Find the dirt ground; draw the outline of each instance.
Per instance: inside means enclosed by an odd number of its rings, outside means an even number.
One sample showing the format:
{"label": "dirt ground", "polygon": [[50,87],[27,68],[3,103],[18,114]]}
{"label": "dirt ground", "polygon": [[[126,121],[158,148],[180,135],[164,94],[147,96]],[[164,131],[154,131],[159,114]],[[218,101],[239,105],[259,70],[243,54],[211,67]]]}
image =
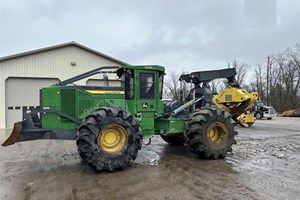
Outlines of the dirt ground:
{"label": "dirt ground", "polygon": [[[238,127],[237,145],[233,146],[233,153],[223,160],[203,160],[195,158],[186,147],[172,147],[165,143],[158,137],[154,138],[150,146],[144,145],[136,160],[124,171],[111,173],[107,172],[97,173],[80,161],[74,141],[44,141],[24,142],[8,147],[0,147],[0,200],[13,199],[71,199],[186,199],[299,199],[300,195],[300,118],[278,118],[271,120],[259,120],[251,128],[247,129]],[[3,142],[10,130],[0,130],[0,142]]]}

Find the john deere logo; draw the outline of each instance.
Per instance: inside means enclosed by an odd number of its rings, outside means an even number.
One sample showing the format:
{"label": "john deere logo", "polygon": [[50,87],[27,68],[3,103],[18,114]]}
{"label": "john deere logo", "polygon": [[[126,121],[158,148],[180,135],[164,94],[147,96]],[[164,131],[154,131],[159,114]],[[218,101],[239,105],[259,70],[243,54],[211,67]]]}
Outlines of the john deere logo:
{"label": "john deere logo", "polygon": [[143,102],[142,104],[142,108],[148,108],[148,103],[147,102]]}

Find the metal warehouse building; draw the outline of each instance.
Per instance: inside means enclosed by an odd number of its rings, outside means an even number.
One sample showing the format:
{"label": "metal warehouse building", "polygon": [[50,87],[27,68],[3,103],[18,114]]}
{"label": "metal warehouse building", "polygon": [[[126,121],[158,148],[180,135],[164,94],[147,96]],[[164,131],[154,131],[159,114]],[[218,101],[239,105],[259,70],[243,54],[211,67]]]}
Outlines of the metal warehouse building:
{"label": "metal warehouse building", "polygon": [[[102,53],[82,45],[75,42],[71,42],[62,44],[39,49],[0,58],[0,128],[11,128],[14,122],[22,120],[22,110],[25,106],[27,109],[39,106],[39,90],[40,88],[57,82],[96,68],[101,66],[114,65],[125,65],[126,63],[106,55]],[[100,79],[100,75],[98,75],[97,79],[91,79],[85,80],[87,85],[95,84]]]}

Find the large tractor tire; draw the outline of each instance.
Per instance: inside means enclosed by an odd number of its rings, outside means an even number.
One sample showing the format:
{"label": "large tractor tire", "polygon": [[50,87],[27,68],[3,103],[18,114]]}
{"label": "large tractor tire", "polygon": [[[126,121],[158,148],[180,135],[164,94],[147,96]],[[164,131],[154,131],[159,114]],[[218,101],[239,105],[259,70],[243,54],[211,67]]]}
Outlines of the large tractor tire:
{"label": "large tractor tire", "polygon": [[204,107],[199,110],[194,112],[192,118],[188,121],[187,125],[187,129],[185,133],[186,138],[186,142],[190,149],[196,157],[207,158],[211,158],[216,159],[225,158],[227,152],[232,152],[232,145],[237,143],[234,138],[237,133],[234,129],[235,122],[231,118],[230,114],[217,108],[208,107]]}
{"label": "large tractor tire", "polygon": [[161,135],[162,139],[170,145],[173,146],[179,146],[184,145],[185,141],[184,135],[182,134],[177,134],[173,135]]}
{"label": "large tractor tire", "polygon": [[84,162],[85,162],[90,166],[98,171],[111,171],[122,170],[128,166],[131,161],[136,159],[138,151],[141,149],[142,143],[142,135],[139,122],[127,111],[114,107],[103,107],[98,109],[86,117],[78,130],[77,145],[79,153]]}

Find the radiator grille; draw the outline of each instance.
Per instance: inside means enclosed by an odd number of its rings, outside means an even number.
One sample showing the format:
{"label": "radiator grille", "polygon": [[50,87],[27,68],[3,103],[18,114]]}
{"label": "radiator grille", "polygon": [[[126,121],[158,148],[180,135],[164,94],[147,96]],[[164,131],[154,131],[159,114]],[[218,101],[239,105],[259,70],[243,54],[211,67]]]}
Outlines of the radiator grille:
{"label": "radiator grille", "polygon": [[62,112],[63,112],[71,116],[76,117],[76,90],[74,89],[62,89],[61,92],[61,108]]}

